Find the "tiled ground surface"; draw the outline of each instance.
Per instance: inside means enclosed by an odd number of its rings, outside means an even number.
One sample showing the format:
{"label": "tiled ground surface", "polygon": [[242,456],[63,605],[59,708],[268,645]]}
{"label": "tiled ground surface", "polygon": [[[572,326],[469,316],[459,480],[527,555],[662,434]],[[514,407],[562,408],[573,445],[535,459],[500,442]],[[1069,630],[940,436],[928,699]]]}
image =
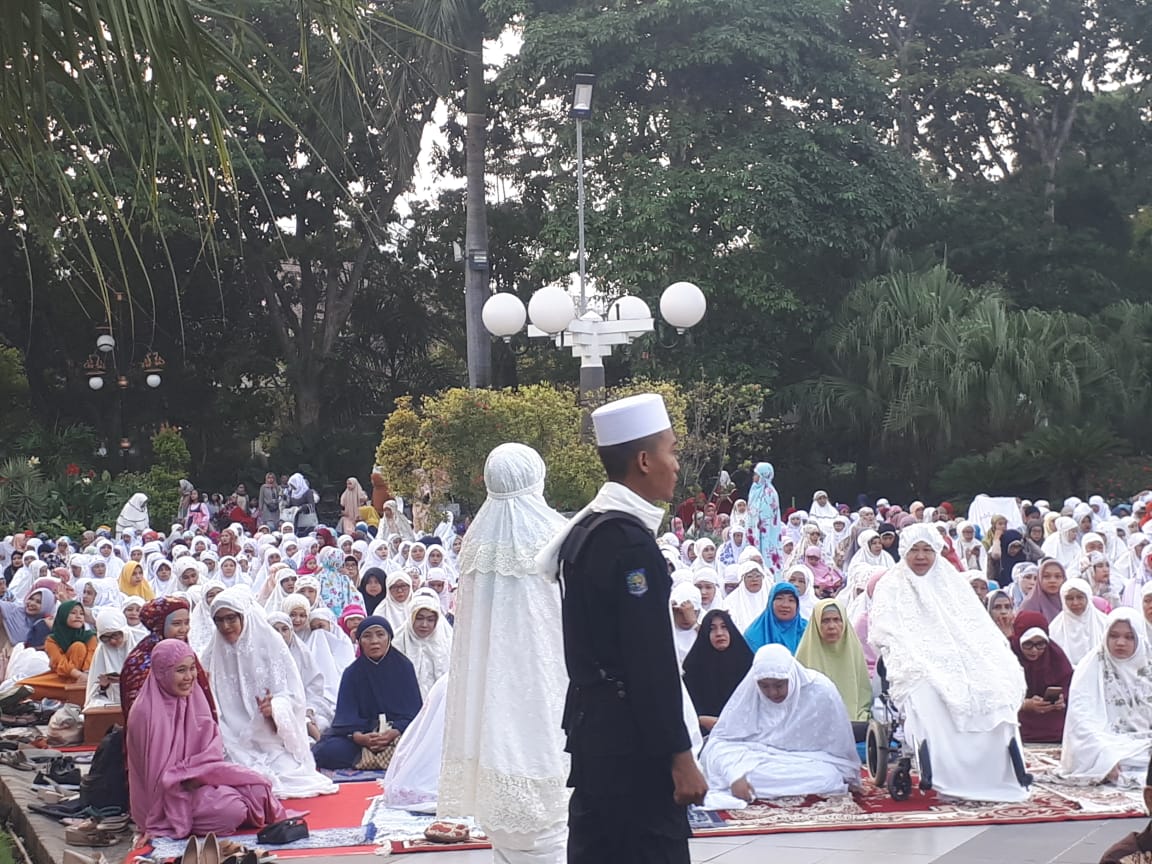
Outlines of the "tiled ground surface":
{"label": "tiled ground surface", "polygon": [[[748,837],[711,838],[691,841],[692,864],[879,864],[1096,864],[1104,850],[1127,832],[1143,830],[1145,820],[1110,820],[1004,826],[862,830]],[[485,852],[425,853],[390,858],[408,864],[491,864],[492,852]],[[310,864],[375,864],[372,855],[308,859]]]}

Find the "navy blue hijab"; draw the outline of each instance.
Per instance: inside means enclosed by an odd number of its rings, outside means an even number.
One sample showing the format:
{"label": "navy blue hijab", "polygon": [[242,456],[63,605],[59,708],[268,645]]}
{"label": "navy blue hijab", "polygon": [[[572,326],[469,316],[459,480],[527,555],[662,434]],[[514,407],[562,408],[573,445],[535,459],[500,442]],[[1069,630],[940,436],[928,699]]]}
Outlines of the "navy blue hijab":
{"label": "navy blue hijab", "polygon": [[[420,689],[412,663],[404,654],[390,645],[388,652],[377,663],[370,660],[362,653],[343,673],[337,699],[335,714],[330,729],[332,735],[348,736],[356,732],[377,732],[380,713],[385,714],[393,727],[403,733],[422,707]],[[390,641],[394,633],[388,620],[379,616],[368,616],[360,623],[356,631],[357,642],[368,628],[378,626],[387,630]]]}

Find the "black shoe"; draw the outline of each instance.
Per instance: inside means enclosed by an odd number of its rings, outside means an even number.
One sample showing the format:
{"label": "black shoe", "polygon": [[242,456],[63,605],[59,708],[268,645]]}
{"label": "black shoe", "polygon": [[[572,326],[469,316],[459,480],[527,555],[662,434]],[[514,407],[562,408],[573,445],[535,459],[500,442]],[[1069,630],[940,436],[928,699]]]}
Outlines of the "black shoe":
{"label": "black shoe", "polygon": [[71,758],[65,756],[53,760],[49,768],[48,776],[51,781],[60,785],[79,786],[82,778],[81,773]]}
{"label": "black shoe", "polygon": [[25,685],[15,685],[0,692],[0,711],[6,713],[10,713],[11,707],[27,699],[33,695],[33,689]]}

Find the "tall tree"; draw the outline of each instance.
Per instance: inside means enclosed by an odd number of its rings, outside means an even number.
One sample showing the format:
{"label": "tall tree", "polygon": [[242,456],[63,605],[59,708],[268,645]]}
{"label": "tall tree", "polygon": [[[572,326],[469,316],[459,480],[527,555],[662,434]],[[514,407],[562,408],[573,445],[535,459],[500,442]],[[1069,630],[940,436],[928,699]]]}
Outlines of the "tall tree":
{"label": "tall tree", "polygon": [[597,74],[594,116],[585,124],[589,276],[603,297],[635,293],[654,306],[662,288],[683,278],[700,284],[710,300],[709,313],[689,343],[670,332],[650,352],[664,368],[770,381],[781,364],[806,351],[812,329],[876,252],[891,229],[910,225],[922,211],[924,191],[915,164],[876,138],[872,125],[884,123],[885,102],[842,39],[839,4],[825,0],[785,0],[767,5],[757,0],[673,0],[663,3],[512,0],[488,4],[522,17],[524,46],[499,80],[508,140],[497,149],[497,169],[512,176],[521,194],[544,213],[532,283],[568,282],[576,239],[573,128],[565,110],[574,72]]}

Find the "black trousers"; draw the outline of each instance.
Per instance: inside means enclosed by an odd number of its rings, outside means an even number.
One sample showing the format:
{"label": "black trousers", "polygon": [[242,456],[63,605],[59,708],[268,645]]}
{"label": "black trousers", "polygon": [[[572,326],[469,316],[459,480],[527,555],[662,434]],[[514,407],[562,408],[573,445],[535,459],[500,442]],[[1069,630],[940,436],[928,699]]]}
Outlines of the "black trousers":
{"label": "black trousers", "polygon": [[623,796],[590,796],[574,788],[570,801],[569,813],[568,864],[690,864],[689,839],[669,836],[646,825],[637,810],[629,806],[630,798]]}

